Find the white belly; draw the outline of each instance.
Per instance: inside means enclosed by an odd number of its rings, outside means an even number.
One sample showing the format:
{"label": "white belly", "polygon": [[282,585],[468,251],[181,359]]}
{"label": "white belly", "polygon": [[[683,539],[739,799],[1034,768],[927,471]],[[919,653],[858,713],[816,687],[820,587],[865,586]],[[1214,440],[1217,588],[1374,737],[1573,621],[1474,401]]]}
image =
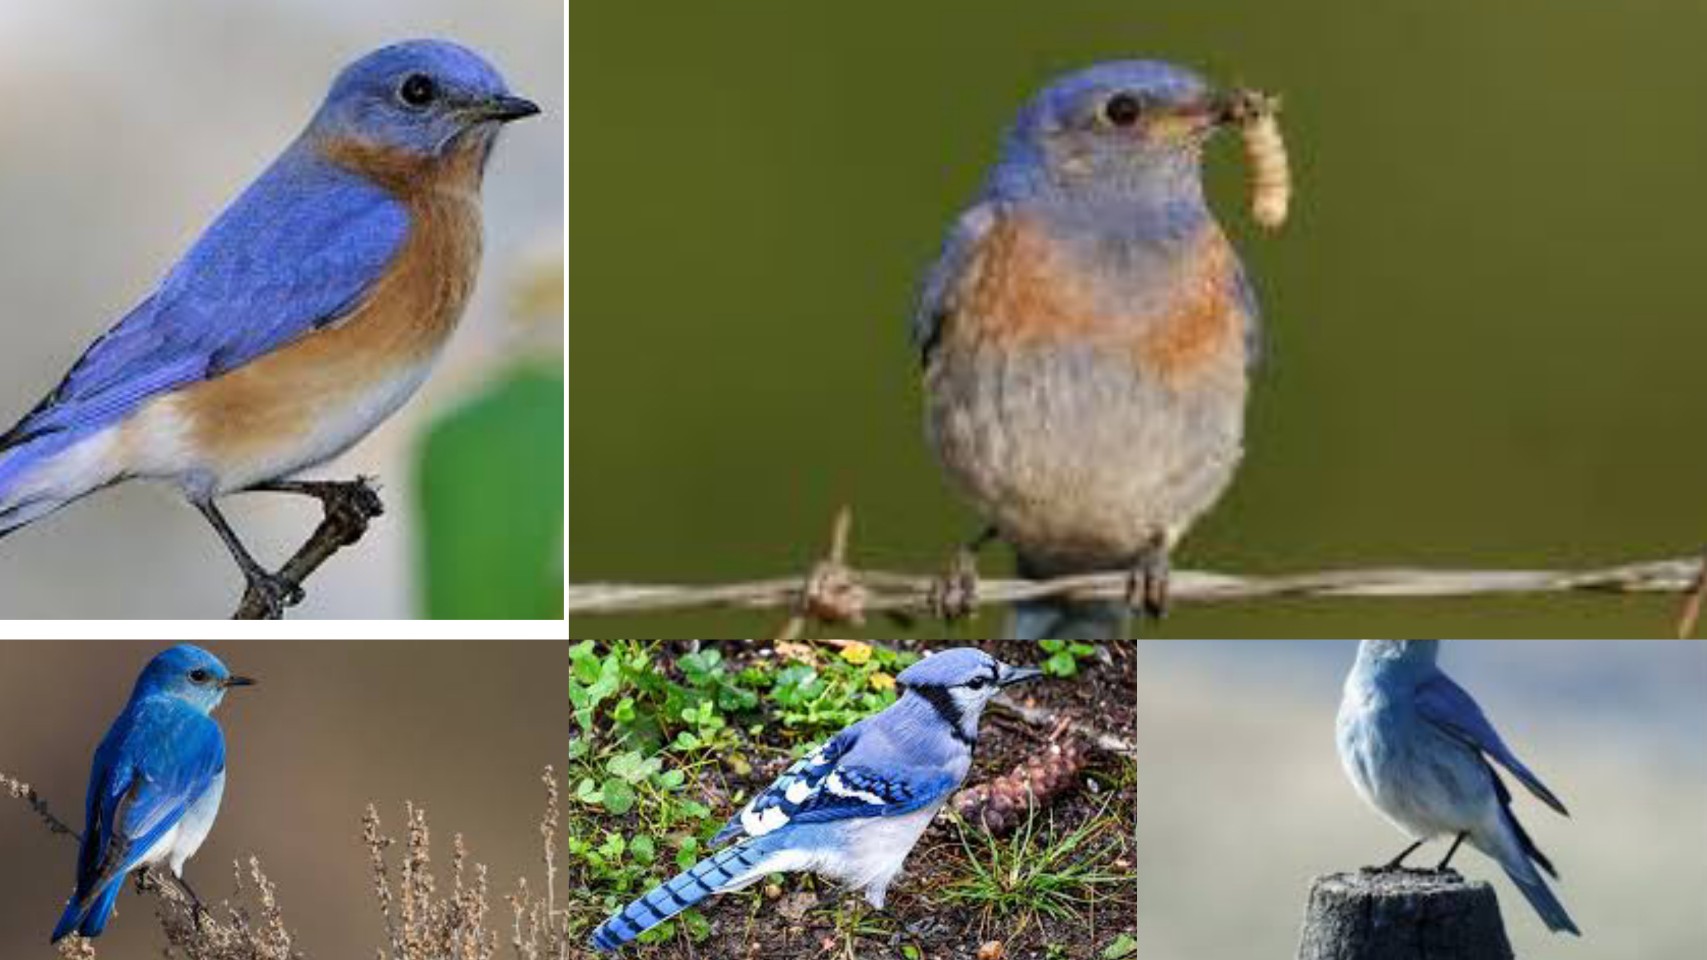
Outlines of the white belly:
{"label": "white belly", "polygon": [[181,876],[183,865],[199,848],[212,828],[222,797],[225,775],[223,771],[213,778],[206,790],[190,804],[184,815],[153,844],[139,862],[139,866],[150,866],[165,863],[175,875]]}

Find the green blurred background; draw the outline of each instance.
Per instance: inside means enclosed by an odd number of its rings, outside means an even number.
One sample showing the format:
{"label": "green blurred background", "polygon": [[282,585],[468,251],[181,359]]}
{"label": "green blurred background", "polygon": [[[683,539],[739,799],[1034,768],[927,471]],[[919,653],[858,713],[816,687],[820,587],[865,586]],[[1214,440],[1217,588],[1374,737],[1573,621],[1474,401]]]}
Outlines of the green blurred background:
{"label": "green blurred background", "polygon": [[[821,548],[835,506],[853,503],[855,563],[934,570],[977,522],[945,486],[921,439],[917,370],[904,333],[916,286],[952,216],[973,197],[1013,111],[1048,78],[1102,59],[1157,56],[1282,93],[1297,187],[1293,219],[1278,237],[1259,236],[1247,218],[1238,149],[1228,141],[1211,149],[1211,198],[1253,271],[1268,323],[1268,360],[1254,389],[1248,461],[1230,494],[1185,543],[1179,565],[1255,572],[1385,564],[1572,566],[1696,551],[1707,536],[1707,405],[1697,388],[1707,333],[1696,263],[1707,133],[1694,100],[1707,81],[1697,42],[1707,31],[1707,7],[1637,0],[1612,6],[1517,2],[1154,5],[1071,2],[801,4],[772,1],[717,5],[577,3],[570,12],[574,273],[571,286],[571,575],[574,580],[721,581],[804,570]],[[1669,629],[1673,600],[1602,597],[1413,602],[1294,602],[1176,611],[1166,635],[1645,635]],[[577,620],[579,635],[743,635],[774,629],[778,616],[696,615]],[[996,628],[988,613],[962,633]]]}

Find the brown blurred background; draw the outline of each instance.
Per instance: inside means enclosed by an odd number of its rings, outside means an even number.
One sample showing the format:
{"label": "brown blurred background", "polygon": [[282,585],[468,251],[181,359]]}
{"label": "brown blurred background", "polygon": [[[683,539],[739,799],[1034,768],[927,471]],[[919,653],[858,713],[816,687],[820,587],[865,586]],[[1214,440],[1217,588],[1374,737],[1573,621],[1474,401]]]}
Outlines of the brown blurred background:
{"label": "brown blurred background", "polygon": [[[434,868],[447,866],[453,833],[462,832],[472,861],[488,864],[497,917],[508,918],[501,899],[524,874],[535,889],[544,889],[538,823],[545,806],[541,770],[548,764],[562,765],[566,724],[563,644],[544,641],[246,641],[204,644],[235,672],[258,677],[256,688],[234,690],[216,714],[227,738],[228,778],[219,819],[199,854],[185,867],[185,877],[210,905],[232,894],[232,859],[255,854],[277,889],[284,917],[309,958],[369,957],[384,937],[360,836],[363,808],[374,802],[388,835],[402,834],[405,799],[424,806],[432,829]],[[31,782],[59,816],[81,831],[83,798],[93,749],[124,704],[140,667],[164,645],[151,642],[0,641],[0,770]],[[72,886],[76,843],[50,834],[23,803],[0,795],[0,956],[13,960],[54,955],[46,940]],[[150,902],[127,890],[99,948],[103,956],[153,956],[163,943]]]}

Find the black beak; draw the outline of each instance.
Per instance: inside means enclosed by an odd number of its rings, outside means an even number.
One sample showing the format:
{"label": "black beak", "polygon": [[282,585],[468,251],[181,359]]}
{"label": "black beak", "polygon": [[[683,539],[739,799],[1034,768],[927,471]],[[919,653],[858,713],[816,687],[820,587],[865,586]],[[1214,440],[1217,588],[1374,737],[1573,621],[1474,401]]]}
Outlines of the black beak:
{"label": "black beak", "polygon": [[253,686],[257,682],[252,678],[244,676],[230,676],[222,682],[221,687],[228,689],[232,687]]}
{"label": "black beak", "polygon": [[479,107],[480,112],[485,118],[505,123],[539,114],[541,110],[537,104],[525,98],[508,95],[500,95],[487,101]]}
{"label": "black beak", "polygon": [[999,687],[1007,687],[1039,677],[1043,675],[1041,670],[1033,668],[1016,667],[1005,664],[999,664],[997,683]]}

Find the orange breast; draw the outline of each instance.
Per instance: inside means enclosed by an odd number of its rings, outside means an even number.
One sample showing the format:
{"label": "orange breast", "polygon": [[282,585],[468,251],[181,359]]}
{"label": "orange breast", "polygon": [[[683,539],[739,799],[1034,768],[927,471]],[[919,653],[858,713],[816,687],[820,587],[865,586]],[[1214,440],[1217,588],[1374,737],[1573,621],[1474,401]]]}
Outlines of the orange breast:
{"label": "orange breast", "polygon": [[386,154],[333,157],[363,167],[409,207],[410,230],[394,261],[357,308],[342,319],[224,375],[182,391],[179,409],[191,412],[196,441],[210,449],[236,452],[306,432],[329,405],[364,392],[372,383],[431,360],[450,336],[473,288],[482,247],[478,197],[478,164],[451,158],[429,167],[417,165],[410,177]]}
{"label": "orange breast", "polygon": [[962,283],[954,314],[945,321],[945,337],[965,345],[980,344],[1006,349],[1051,343],[1095,343],[1130,354],[1143,371],[1181,387],[1212,370],[1244,367],[1244,318],[1233,284],[1233,252],[1218,228],[1210,224],[1163,282],[1166,287],[1129,310],[1113,309],[1081,267],[1069,263],[1063,249],[1038,225],[1010,216],[991,227]]}

